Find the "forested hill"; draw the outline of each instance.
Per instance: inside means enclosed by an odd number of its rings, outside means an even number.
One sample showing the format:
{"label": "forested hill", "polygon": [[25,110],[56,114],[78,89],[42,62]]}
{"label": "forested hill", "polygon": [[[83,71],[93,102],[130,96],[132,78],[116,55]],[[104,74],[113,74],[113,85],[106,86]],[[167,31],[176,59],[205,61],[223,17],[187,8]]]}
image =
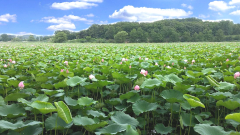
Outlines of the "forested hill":
{"label": "forested hill", "polygon": [[125,42],[179,42],[179,41],[183,42],[187,42],[192,41],[190,42],[207,41],[225,41],[240,40],[240,24],[235,24],[231,21],[210,22],[195,18],[188,18],[186,19],[170,19],[158,21],[150,23],[126,22],[119,22],[114,24],[102,25],[94,24],[86,30],[83,30],[74,34],[76,34],[76,38],[81,39],[92,39],[90,38],[113,40],[115,35],[121,31],[125,31],[127,33]]}

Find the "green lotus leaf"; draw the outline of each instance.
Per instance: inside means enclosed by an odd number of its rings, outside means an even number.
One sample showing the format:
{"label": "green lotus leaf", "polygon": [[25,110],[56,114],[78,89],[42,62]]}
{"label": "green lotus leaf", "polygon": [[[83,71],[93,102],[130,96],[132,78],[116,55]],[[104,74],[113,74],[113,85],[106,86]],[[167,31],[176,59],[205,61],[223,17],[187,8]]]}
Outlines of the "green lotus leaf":
{"label": "green lotus leaf", "polygon": [[38,76],[35,78],[36,82],[39,82],[44,83],[48,81],[48,77],[46,76]]}
{"label": "green lotus leaf", "polygon": [[26,115],[25,110],[21,107],[16,104],[11,104],[13,105],[8,105],[0,106],[0,111],[1,109],[0,114],[0,116],[11,118],[18,117],[18,116],[22,116]]}
{"label": "green lotus leaf", "polygon": [[35,101],[31,104],[31,108],[32,107],[38,110],[43,114],[45,114],[50,113],[56,111],[56,109],[52,104],[48,102],[39,101]]}
{"label": "green lotus leaf", "polygon": [[236,121],[240,123],[240,113],[235,113],[231,114],[228,114],[225,118],[226,120],[229,119]]}
{"label": "green lotus leaf", "polygon": [[61,118],[68,124],[72,122],[72,116],[70,110],[66,104],[62,101],[58,101],[60,102],[54,102],[54,103],[57,108],[58,116]]}
{"label": "green lotus leaf", "polygon": [[226,101],[220,100],[215,104],[218,106],[223,106],[231,110],[234,110],[238,108],[239,106],[240,108],[240,103],[236,101],[234,101],[230,99]]}
{"label": "green lotus leaf", "polygon": [[86,67],[82,70],[89,72],[92,72],[92,68],[88,67]]}
{"label": "green lotus leaf", "polygon": [[151,65],[147,62],[142,62],[140,65],[141,68],[146,69]]}
{"label": "green lotus leaf", "polygon": [[176,75],[174,74],[170,74],[165,76],[164,76],[163,80],[166,82],[169,82],[175,85],[177,83],[183,82],[181,81],[183,80]]}
{"label": "green lotus leaf", "polygon": [[227,135],[230,133],[225,131],[224,131],[223,127],[217,126],[211,126],[208,124],[197,124],[194,128],[195,132],[196,132],[202,135]]}
{"label": "green lotus leaf", "polygon": [[233,95],[229,92],[214,92],[216,93],[208,94],[216,100],[222,100],[228,97],[231,97]]}
{"label": "green lotus leaf", "polygon": [[83,98],[79,98],[77,102],[79,105],[84,106],[89,106],[93,104],[96,104],[98,102],[96,101],[95,101],[91,98],[85,97],[81,97]]}
{"label": "green lotus leaf", "polygon": [[86,81],[88,79],[86,78],[82,78],[78,76],[73,76],[75,77],[71,77],[71,78],[67,80],[66,84],[69,86],[74,87],[80,84],[81,83]]}
{"label": "green lotus leaf", "polygon": [[220,85],[214,78],[209,75],[205,77],[207,78],[207,79],[212,86],[218,87]]}
{"label": "green lotus leaf", "polygon": [[240,133],[238,132],[232,132],[228,135],[240,135]]}
{"label": "green lotus leaf", "polygon": [[195,118],[202,124],[210,124],[208,125],[214,124],[210,121],[203,121],[203,120],[200,115],[195,115]]}
{"label": "green lotus leaf", "polygon": [[123,125],[130,125],[134,127],[138,127],[137,126],[139,123],[136,119],[132,117],[127,114],[126,114],[123,112],[116,112],[112,117],[111,115],[111,120],[118,124]]}
{"label": "green lotus leaf", "polygon": [[96,124],[88,125],[84,126],[84,128],[88,131],[92,132],[97,129],[101,127],[103,127],[108,124],[106,121],[101,122]]}
{"label": "green lotus leaf", "polygon": [[124,134],[122,135],[139,135],[139,133],[135,130],[133,129],[131,125],[128,125],[126,130]]}
{"label": "green lotus leaf", "polygon": [[134,103],[141,99],[140,95],[138,94],[137,94],[133,96],[127,100],[128,104],[130,101],[130,103]]}
{"label": "green lotus leaf", "polygon": [[71,106],[75,106],[78,105],[77,100],[75,100],[70,97],[64,97],[64,101],[65,101],[67,105]]}
{"label": "green lotus leaf", "polygon": [[166,102],[172,103],[179,102],[183,102],[184,98],[183,99],[183,95],[180,91],[174,90],[164,90],[160,95],[166,100],[168,101]]}
{"label": "green lotus leaf", "polygon": [[21,81],[15,80],[8,80],[11,79],[10,77],[7,81],[7,83],[13,86],[14,87],[18,87],[18,85],[20,82]]}
{"label": "green lotus leaf", "polygon": [[204,75],[207,74],[209,74],[217,72],[218,71],[216,71],[212,68],[205,68],[207,69],[203,69],[202,72]]}
{"label": "green lotus leaf", "polygon": [[235,89],[236,85],[234,84],[233,84],[226,82],[220,82],[218,87],[216,87],[216,90],[221,91],[231,91]]}
{"label": "green lotus leaf", "polygon": [[120,99],[122,100],[126,99],[130,99],[132,97],[137,94],[137,91],[130,91],[124,94],[120,95]]}
{"label": "green lotus leaf", "polygon": [[96,124],[96,123],[93,119],[86,117],[82,117],[79,115],[73,118],[73,120],[74,125],[76,125],[83,126]]}
{"label": "green lotus leaf", "polygon": [[194,125],[198,123],[198,122],[194,116],[193,114],[191,118],[191,114],[187,113],[181,113],[181,121],[184,126],[190,126],[190,117],[191,119],[191,127],[194,126],[196,126]]}
{"label": "green lotus leaf", "polygon": [[109,81],[105,81],[101,80],[97,82],[97,85],[101,88],[108,85],[113,84],[113,82]]}
{"label": "green lotus leaf", "polygon": [[106,100],[106,103],[110,104],[115,106],[123,102],[121,100],[120,98],[113,98],[109,100]]}
{"label": "green lotus leaf", "polygon": [[156,87],[160,86],[162,82],[160,80],[156,79],[148,79],[146,80],[145,80],[141,86],[141,88],[145,88],[154,89]]}
{"label": "green lotus leaf", "polygon": [[51,96],[55,94],[64,92],[64,90],[50,90],[46,89],[42,89],[40,90],[44,92],[44,94]]}
{"label": "green lotus leaf", "polygon": [[158,124],[153,128],[155,129],[157,133],[163,134],[167,134],[171,133],[173,129],[171,128],[173,127],[166,127],[161,123],[162,124]]}
{"label": "green lotus leaf", "polygon": [[6,105],[5,104],[5,102],[3,97],[1,95],[0,98],[0,106]]}
{"label": "green lotus leaf", "polygon": [[34,126],[29,126],[24,129],[20,134],[25,135],[37,135],[41,134],[43,129],[41,129],[43,128],[39,126],[41,125],[32,125]]}
{"label": "green lotus leaf", "polygon": [[30,95],[23,93],[13,93],[9,94],[6,98],[5,96],[5,102],[10,101],[17,101],[17,99],[21,98],[25,98],[30,96]]}
{"label": "green lotus leaf", "polygon": [[186,99],[191,106],[192,107],[199,107],[197,106],[205,108],[205,105],[201,103],[200,99],[191,95],[187,94],[185,94],[184,93],[183,98]]}
{"label": "green lotus leaf", "polygon": [[68,124],[62,119],[60,117],[59,118],[57,113],[54,113],[54,114],[46,119],[44,123],[45,123],[45,126],[46,130],[53,130],[55,129],[60,130],[68,128],[70,128],[73,124],[72,122]]}
{"label": "green lotus leaf", "polygon": [[4,132],[6,130],[14,130],[26,127],[31,126],[42,124],[42,122],[36,121],[30,121],[22,122],[24,121],[19,121],[13,124],[13,123],[3,120],[0,120],[0,133]]}
{"label": "green lotus leaf", "polygon": [[55,83],[54,86],[56,89],[63,88],[68,86],[65,81],[60,81],[62,82]]}
{"label": "green lotus leaf", "polygon": [[159,104],[154,103],[150,103],[143,100],[138,100],[137,102],[133,104],[132,108],[135,114],[138,115],[144,112],[152,111],[156,109],[157,109],[158,105]]}
{"label": "green lotus leaf", "polygon": [[115,123],[110,125],[109,125],[103,128],[96,130],[98,131],[94,133],[97,135],[104,134],[116,134],[124,131],[128,128],[124,125],[120,125]]}
{"label": "green lotus leaf", "polygon": [[39,94],[41,95],[37,95],[39,96],[35,98],[32,98],[32,101],[39,101],[48,102],[49,98],[49,97],[44,94]]}
{"label": "green lotus leaf", "polygon": [[106,117],[104,113],[92,110],[88,110],[87,113],[87,115],[90,115],[94,117]]}

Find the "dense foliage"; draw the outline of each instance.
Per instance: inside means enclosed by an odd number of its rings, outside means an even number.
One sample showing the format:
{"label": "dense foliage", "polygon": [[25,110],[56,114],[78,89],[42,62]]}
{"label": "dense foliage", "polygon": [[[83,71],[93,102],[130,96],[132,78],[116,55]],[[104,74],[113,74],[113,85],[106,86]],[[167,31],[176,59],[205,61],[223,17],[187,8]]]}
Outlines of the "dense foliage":
{"label": "dense foliage", "polygon": [[0,119],[0,135],[8,135],[23,134],[28,135],[48,134],[79,135],[102,134],[135,135],[167,134],[176,135],[186,134],[191,135],[238,135],[240,121],[239,117],[240,97],[239,91],[240,87],[240,57],[240,49],[238,43],[221,43],[145,44],[57,44],[43,43],[39,44],[13,43],[0,43],[1,52],[0,55]]}
{"label": "dense foliage", "polygon": [[[67,36],[67,39],[69,42],[78,43],[92,42],[97,43],[106,43],[119,42],[118,37],[116,41],[114,36],[121,31],[125,31],[128,35],[125,41],[121,41],[124,42],[139,43],[139,42],[143,43],[176,42],[201,42],[206,41],[211,42],[218,41],[216,42],[225,41],[240,41],[240,24],[235,24],[231,21],[227,20],[218,22],[214,22],[204,21],[200,19],[194,18],[187,18],[185,19],[170,19],[162,20],[150,23],[126,22],[120,22],[113,24],[100,25],[96,24],[91,25],[88,29],[77,32],[72,32],[68,30],[59,30],[55,31],[55,35],[60,32],[64,32]],[[16,36],[12,35],[2,34],[0,38],[0,41],[16,41]],[[38,41],[50,41],[55,42],[53,36],[42,36],[34,38]],[[21,41],[28,40],[29,36],[17,36]]]}

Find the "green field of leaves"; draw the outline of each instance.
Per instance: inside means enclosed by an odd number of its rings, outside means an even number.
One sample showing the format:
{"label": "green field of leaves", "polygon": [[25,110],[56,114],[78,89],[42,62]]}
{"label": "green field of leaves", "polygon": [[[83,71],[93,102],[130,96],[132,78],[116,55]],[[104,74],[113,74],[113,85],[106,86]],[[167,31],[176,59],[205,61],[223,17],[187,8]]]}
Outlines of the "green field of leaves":
{"label": "green field of leaves", "polygon": [[123,135],[151,135],[158,134],[181,135],[240,135],[240,108],[240,47],[240,43],[195,43],[135,44],[78,44],[28,43],[2,43],[0,45],[1,52],[0,58],[0,135],[36,135],[40,134],[47,135],[96,135],[104,134],[108,135],[112,134]]}

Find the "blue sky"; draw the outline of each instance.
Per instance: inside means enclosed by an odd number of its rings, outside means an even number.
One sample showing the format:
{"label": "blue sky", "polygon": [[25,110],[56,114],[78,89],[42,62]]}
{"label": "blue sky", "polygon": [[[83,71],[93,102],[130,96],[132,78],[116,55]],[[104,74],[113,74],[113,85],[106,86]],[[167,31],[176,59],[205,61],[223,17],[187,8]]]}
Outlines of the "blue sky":
{"label": "blue sky", "polygon": [[210,21],[231,20],[235,23],[240,23],[240,0],[226,0],[222,1],[206,0],[135,0],[0,0],[0,33],[5,33],[21,35],[27,34],[46,35],[52,35],[56,29],[57,30],[67,29],[73,31],[79,31],[87,28],[94,24],[107,24],[121,21],[142,22],[151,22],[159,20],[175,18],[185,18],[194,17]]}

